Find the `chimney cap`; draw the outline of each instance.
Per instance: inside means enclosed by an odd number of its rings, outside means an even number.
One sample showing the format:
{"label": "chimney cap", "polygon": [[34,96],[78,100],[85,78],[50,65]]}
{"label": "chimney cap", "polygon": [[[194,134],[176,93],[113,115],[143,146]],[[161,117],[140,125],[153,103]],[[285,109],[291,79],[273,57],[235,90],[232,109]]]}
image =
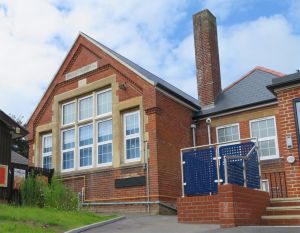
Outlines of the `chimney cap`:
{"label": "chimney cap", "polygon": [[194,14],[193,17],[193,18],[197,17],[201,17],[199,16],[204,17],[213,17],[215,20],[216,18],[212,13],[210,10],[206,9],[203,10]]}

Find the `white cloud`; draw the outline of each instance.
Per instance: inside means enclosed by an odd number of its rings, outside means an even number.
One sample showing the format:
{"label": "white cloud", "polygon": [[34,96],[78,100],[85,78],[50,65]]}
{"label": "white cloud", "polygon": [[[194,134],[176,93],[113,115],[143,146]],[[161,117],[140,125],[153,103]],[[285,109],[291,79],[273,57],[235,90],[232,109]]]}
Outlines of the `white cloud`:
{"label": "white cloud", "polygon": [[[174,38],[179,30],[191,31],[192,26],[191,22],[192,16],[188,9],[190,2],[186,0],[154,0],[148,1],[130,0],[126,1],[114,0],[68,0],[64,1],[56,0],[0,0],[0,65],[0,108],[16,115],[23,115],[28,118],[41,97],[45,89],[60,65],[67,51],[80,31],[84,32],[142,66],[192,95],[196,96],[196,86],[193,35],[188,35],[184,38]],[[285,17],[279,15],[266,18],[262,17],[253,21],[236,24],[230,27],[220,24],[219,35],[221,66],[224,87],[255,66],[260,65],[276,69],[289,73],[298,68],[300,42],[299,37],[294,33],[292,24]],[[213,0],[201,1],[201,6],[209,8],[219,19],[229,19],[236,9],[242,9],[248,1],[228,0],[219,1]],[[182,25],[190,25],[191,28],[182,28]],[[295,18],[297,14],[289,11]]]}
{"label": "white cloud", "polygon": [[262,17],[254,21],[244,23],[230,27],[220,27],[219,34],[221,67],[224,87],[230,84],[234,80],[256,66],[263,66],[283,72],[288,73],[294,73],[299,67],[300,41],[300,36],[293,34],[292,24],[291,26],[284,16],[276,15],[268,18]]}

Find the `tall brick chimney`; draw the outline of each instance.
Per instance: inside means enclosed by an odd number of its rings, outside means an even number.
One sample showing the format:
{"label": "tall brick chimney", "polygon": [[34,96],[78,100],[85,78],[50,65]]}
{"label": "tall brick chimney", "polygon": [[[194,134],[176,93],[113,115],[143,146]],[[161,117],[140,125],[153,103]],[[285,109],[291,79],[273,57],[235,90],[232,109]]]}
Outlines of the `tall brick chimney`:
{"label": "tall brick chimney", "polygon": [[195,52],[197,75],[197,80],[198,98],[200,102],[202,109],[207,109],[213,107],[215,103],[217,97],[221,92],[221,85],[220,68],[219,59],[218,44],[217,33],[216,18],[210,11],[206,9],[198,13],[193,16],[194,39],[195,45]]}

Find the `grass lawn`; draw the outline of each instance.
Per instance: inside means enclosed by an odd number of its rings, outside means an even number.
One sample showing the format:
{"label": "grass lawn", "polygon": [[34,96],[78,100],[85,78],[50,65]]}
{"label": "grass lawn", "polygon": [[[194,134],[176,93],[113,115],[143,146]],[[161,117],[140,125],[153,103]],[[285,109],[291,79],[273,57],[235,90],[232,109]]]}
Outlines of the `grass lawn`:
{"label": "grass lawn", "polygon": [[90,224],[107,220],[117,216],[108,216],[94,213],[84,212],[86,211],[72,212],[60,211],[53,209],[47,209],[24,207],[17,207],[6,205],[0,205],[0,232],[3,233],[60,233],[71,229]]}

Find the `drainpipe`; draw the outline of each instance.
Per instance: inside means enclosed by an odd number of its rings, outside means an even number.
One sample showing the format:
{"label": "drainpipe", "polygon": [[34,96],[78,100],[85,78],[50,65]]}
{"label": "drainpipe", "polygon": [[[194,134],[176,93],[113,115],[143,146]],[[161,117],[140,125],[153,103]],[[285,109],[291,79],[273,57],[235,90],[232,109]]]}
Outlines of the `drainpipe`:
{"label": "drainpipe", "polygon": [[147,206],[147,212],[150,213],[150,192],[149,175],[149,168],[148,157],[149,159],[148,150],[148,143],[149,142],[145,141],[145,158],[146,174],[146,185],[147,201],[148,205]]}
{"label": "drainpipe", "polygon": [[193,147],[196,147],[196,138],[195,134],[196,124],[191,124],[191,126],[190,126],[192,130],[193,145]]}
{"label": "drainpipe", "polygon": [[206,120],[208,135],[208,143],[210,146],[211,142],[211,118],[207,118]]}

